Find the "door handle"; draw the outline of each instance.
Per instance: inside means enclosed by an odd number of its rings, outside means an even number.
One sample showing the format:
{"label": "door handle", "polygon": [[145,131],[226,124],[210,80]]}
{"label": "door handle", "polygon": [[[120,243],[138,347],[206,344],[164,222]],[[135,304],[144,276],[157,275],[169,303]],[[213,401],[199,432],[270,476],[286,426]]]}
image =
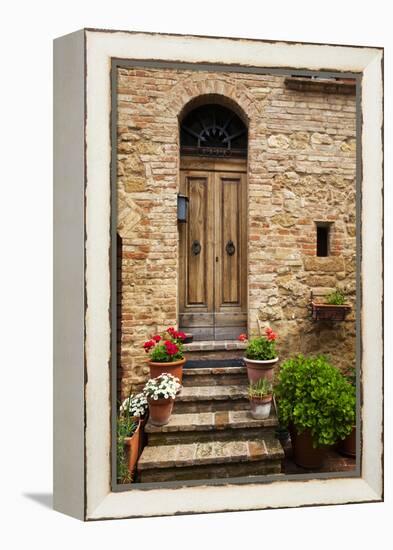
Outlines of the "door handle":
{"label": "door handle", "polygon": [[234,254],[236,250],[235,246],[232,240],[229,240],[226,245],[226,251],[229,256],[235,255]]}
{"label": "door handle", "polygon": [[195,256],[200,254],[201,250],[201,245],[199,241],[198,240],[194,240],[192,244],[191,249],[192,252]]}

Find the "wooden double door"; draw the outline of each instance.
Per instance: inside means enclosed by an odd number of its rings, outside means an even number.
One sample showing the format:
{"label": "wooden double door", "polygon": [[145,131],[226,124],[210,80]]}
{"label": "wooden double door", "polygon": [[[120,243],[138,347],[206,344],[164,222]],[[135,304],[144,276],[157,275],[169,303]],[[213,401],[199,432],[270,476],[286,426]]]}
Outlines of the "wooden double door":
{"label": "wooden double door", "polygon": [[179,305],[179,325],[181,329],[194,335],[194,340],[213,340],[234,339],[247,329],[247,209],[246,162],[231,160],[220,161],[187,159],[182,161],[180,192],[189,198],[188,215],[187,223],[180,224]]}

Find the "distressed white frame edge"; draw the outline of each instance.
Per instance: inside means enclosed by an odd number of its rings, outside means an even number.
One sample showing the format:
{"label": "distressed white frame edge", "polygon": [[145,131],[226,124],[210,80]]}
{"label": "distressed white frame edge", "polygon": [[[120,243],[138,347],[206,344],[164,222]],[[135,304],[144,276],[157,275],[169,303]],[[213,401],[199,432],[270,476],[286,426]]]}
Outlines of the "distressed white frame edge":
{"label": "distressed white frame edge", "polygon": [[84,50],[85,34],[82,30],[54,40],[54,97],[53,108],[54,122],[53,126],[54,134],[54,194],[53,210],[54,220],[53,247],[54,262],[53,317],[54,321],[53,336],[53,483],[54,494],[53,505],[55,509],[80,519],[85,519],[85,469],[84,448],[85,444],[84,421],[84,355],[85,351],[84,316],[85,268],[84,201],[85,161],[85,93]]}
{"label": "distressed white frame edge", "polygon": [[[87,115],[86,138],[87,151],[86,212],[86,357],[87,379],[86,390],[86,519],[113,518],[254,509],[381,500],[383,492],[382,455],[382,248],[382,66],[382,50],[377,48],[273,43],[219,38],[220,48],[216,48],[218,39],[198,37],[136,33],[92,31],[86,32],[87,78]],[[362,192],[363,196],[362,245],[362,320],[363,351],[362,368],[364,387],[362,412],[363,430],[362,477],[304,481],[278,481],[267,484],[186,487],[175,489],[132,490],[118,493],[111,492],[110,453],[110,284],[109,261],[110,231],[110,68],[112,58],[153,59],[196,62],[203,61],[266,67],[305,68],[312,70],[324,69],[363,72],[362,95],[363,127],[362,135],[363,173]]]}

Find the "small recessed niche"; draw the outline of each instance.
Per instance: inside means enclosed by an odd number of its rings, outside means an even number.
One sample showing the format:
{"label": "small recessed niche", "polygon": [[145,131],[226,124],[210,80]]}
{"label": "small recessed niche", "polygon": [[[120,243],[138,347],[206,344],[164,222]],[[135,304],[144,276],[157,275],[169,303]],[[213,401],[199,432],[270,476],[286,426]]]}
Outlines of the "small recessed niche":
{"label": "small recessed niche", "polygon": [[317,256],[320,257],[325,257],[329,256],[330,248],[330,238],[331,222],[316,222],[316,240],[317,244],[316,248]]}

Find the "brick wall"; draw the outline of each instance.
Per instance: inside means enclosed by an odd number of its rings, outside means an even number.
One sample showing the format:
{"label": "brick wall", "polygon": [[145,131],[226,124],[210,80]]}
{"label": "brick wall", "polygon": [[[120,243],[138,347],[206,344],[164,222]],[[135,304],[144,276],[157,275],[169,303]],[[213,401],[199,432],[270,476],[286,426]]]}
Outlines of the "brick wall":
{"label": "brick wall", "polygon": [[[144,381],[148,373],[146,358],[140,344],[153,333],[177,322],[178,231],[177,226],[177,194],[179,179],[179,145],[178,116],[191,100],[206,94],[219,102],[233,101],[249,122],[248,172],[249,292],[248,296],[249,332],[257,331],[257,320],[270,324],[280,335],[279,347],[281,359],[295,352],[309,353],[320,352],[329,354],[336,365],[344,369],[355,362],[355,147],[355,94],[326,93],[322,86],[308,86],[307,91],[289,90],[281,76],[204,72],[169,69],[122,69],[118,70],[118,232],[122,239],[122,281],[120,363],[123,395]],[[311,290],[316,295],[328,293],[336,287],[345,288],[353,308],[345,322],[332,324],[311,322],[308,306]],[[325,258],[316,256],[316,222],[332,221],[330,255]]]}

